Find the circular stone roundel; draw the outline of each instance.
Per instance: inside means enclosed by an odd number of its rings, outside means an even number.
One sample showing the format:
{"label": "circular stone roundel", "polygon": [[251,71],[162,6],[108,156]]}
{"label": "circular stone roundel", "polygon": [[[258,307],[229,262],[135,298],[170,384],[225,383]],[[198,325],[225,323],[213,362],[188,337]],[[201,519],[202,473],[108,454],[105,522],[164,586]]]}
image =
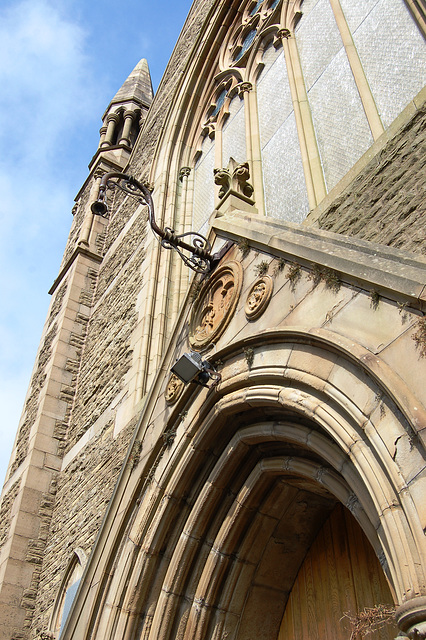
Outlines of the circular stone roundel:
{"label": "circular stone roundel", "polygon": [[246,300],[245,309],[245,314],[248,320],[255,320],[264,312],[271,298],[273,287],[273,279],[267,275],[258,278],[253,284],[250,289]]}
{"label": "circular stone roundel", "polygon": [[199,350],[216,341],[223,332],[230,320],[235,310],[241,289],[243,278],[243,270],[240,263],[233,261],[218,268],[214,273],[204,284],[194,305],[191,317],[189,339],[191,347],[195,350]]}

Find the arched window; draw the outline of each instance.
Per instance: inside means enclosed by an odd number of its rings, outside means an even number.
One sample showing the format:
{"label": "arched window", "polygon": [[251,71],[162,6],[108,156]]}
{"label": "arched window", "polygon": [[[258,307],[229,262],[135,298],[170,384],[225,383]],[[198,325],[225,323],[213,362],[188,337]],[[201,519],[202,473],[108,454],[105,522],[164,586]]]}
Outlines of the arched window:
{"label": "arched window", "polygon": [[82,549],[78,548],[74,550],[57,595],[51,618],[50,629],[60,639],[67,618],[79,586],[82,575],[87,559],[86,555]]}
{"label": "arched window", "polygon": [[317,206],[382,134],[423,87],[426,77],[426,49],[421,31],[408,8],[409,0],[366,0],[361,3],[345,0],[250,0],[241,4],[241,10],[221,47],[212,78],[210,105],[204,109],[203,142],[198,147],[194,176],[193,222],[196,229],[201,229],[218,203],[218,188],[214,197],[213,168],[227,168],[231,156],[238,163],[248,162],[254,191],[255,207],[260,214],[299,223]]}

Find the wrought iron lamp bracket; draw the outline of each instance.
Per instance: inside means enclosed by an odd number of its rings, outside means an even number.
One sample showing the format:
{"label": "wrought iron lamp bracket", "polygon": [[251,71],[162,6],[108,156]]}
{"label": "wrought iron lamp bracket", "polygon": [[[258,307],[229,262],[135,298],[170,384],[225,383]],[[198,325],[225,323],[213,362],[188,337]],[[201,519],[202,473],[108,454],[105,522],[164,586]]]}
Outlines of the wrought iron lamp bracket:
{"label": "wrought iron lamp bracket", "polygon": [[[152,230],[159,238],[162,246],[166,249],[175,249],[185,264],[197,273],[209,273],[212,267],[211,245],[205,237],[196,232],[188,232],[181,234],[176,234],[172,228],[168,227],[163,229],[157,225],[155,218],[153,201],[149,189],[132,176],[119,172],[109,172],[103,176],[100,184],[98,198],[91,206],[92,213],[106,218],[108,211],[106,196],[107,189],[116,187],[137,200],[142,204],[147,204],[149,212],[149,222]],[[191,243],[185,241],[185,238],[192,238]]]}

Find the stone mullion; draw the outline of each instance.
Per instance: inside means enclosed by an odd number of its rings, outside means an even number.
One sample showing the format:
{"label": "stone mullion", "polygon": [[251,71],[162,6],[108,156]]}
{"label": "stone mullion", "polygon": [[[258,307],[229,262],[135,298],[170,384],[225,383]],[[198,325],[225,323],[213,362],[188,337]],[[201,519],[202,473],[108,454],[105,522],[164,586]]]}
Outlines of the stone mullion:
{"label": "stone mullion", "polygon": [[[146,259],[149,263],[147,276],[148,288],[145,307],[143,317],[144,317],[139,362],[140,362],[138,376],[136,385],[137,401],[141,399],[147,391],[149,378],[152,369],[151,354],[155,353],[155,345],[159,346],[160,331],[156,322],[155,313],[157,306],[161,264],[162,257],[161,252],[161,244],[154,238],[150,229],[149,229],[152,239],[151,243],[152,251],[150,256],[148,252]],[[164,193],[160,193],[154,208],[157,212],[163,210],[164,204]],[[163,228],[164,215],[157,218],[157,224]],[[153,360],[157,361],[157,356],[154,355]]]}
{"label": "stone mullion", "polygon": [[423,0],[404,0],[417,25],[423,36],[426,38],[426,8]]}
{"label": "stone mullion", "polygon": [[103,142],[101,143],[101,147],[106,147],[111,146],[116,126],[120,118],[118,114],[113,113],[108,115],[107,120],[107,128]]}
{"label": "stone mullion", "polygon": [[[193,229],[193,213],[194,199],[195,177],[195,171],[190,169],[190,172],[184,179],[185,188],[184,193],[185,201],[183,205],[184,207],[184,227],[185,231],[189,231]],[[191,278],[190,270],[188,268],[183,270],[180,293],[179,305],[183,304],[188,289]]]}
{"label": "stone mullion", "polygon": [[[179,179],[180,187],[178,195],[177,208],[179,215],[179,226],[177,232],[182,235],[186,230],[186,214],[188,183],[188,179],[191,169],[188,167],[182,167],[179,173]],[[173,324],[177,316],[181,302],[182,294],[187,288],[187,282],[186,277],[182,283],[183,273],[183,262],[179,259],[175,260],[175,268],[174,272],[175,288],[173,299],[172,312],[172,324]]]}
{"label": "stone mullion", "polygon": [[[215,129],[214,140],[214,157],[215,155],[214,164],[215,168],[221,168],[223,165],[223,120],[220,126],[217,125]],[[214,184],[215,196],[215,202],[217,206],[219,200],[218,195],[219,187]]]}
{"label": "stone mullion", "polygon": [[281,29],[278,34],[282,41],[295,116],[298,135],[310,209],[314,209],[326,195],[326,189],[318,147],[305,85],[296,41],[288,29]]}
{"label": "stone mullion", "polygon": [[344,46],[345,50],[355,81],[363,106],[373,137],[375,141],[385,130],[383,125],[372,93],[350,31],[339,0],[329,0]]}
{"label": "stone mullion", "polygon": [[[168,333],[168,328],[172,320],[172,315],[170,301],[170,293],[176,298],[179,288],[174,277],[175,268],[180,268],[177,263],[182,262],[175,252],[172,248],[171,250],[165,250],[160,253],[160,287],[157,295],[155,304],[159,309],[159,314],[154,313],[154,318],[155,326],[159,328],[155,335],[158,335],[158,341],[153,351],[152,364],[152,371],[156,372],[160,363],[166,344]],[[167,191],[164,196],[165,200],[169,200],[169,204],[165,203],[165,205],[170,211],[170,216],[168,219],[168,225],[175,229],[177,204],[177,194],[175,190],[171,197],[167,199]]]}
{"label": "stone mullion", "polygon": [[254,190],[254,196],[256,207],[260,215],[266,215],[265,206],[265,201],[263,189],[263,182],[261,153],[259,123],[257,99],[257,95],[251,83],[246,82],[241,85],[240,90],[243,94],[244,98],[246,139],[247,157],[251,171],[252,179]]}
{"label": "stone mullion", "polygon": [[122,134],[118,144],[124,144],[130,147],[130,134],[132,126],[135,116],[135,112],[130,110],[124,113],[124,125]]}

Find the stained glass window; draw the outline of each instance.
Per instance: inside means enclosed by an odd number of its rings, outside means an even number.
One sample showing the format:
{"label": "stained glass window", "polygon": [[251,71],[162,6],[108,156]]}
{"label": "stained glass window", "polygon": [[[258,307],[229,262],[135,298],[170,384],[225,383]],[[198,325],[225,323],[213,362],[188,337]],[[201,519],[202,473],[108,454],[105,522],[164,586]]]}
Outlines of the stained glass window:
{"label": "stained glass window", "polygon": [[227,94],[227,90],[225,88],[219,95],[216,101],[216,105],[211,115],[212,117],[216,116],[222,107],[224,103]]}
{"label": "stained glass window", "polygon": [[237,61],[241,59],[241,58],[248,49],[254,40],[256,35],[257,31],[256,29],[253,29],[247,33],[242,43],[241,49],[239,51],[235,57],[235,61]]}
{"label": "stained glass window", "polygon": [[263,0],[258,0],[255,6],[251,10],[249,15],[252,16],[256,13],[262,4],[263,2]]}

